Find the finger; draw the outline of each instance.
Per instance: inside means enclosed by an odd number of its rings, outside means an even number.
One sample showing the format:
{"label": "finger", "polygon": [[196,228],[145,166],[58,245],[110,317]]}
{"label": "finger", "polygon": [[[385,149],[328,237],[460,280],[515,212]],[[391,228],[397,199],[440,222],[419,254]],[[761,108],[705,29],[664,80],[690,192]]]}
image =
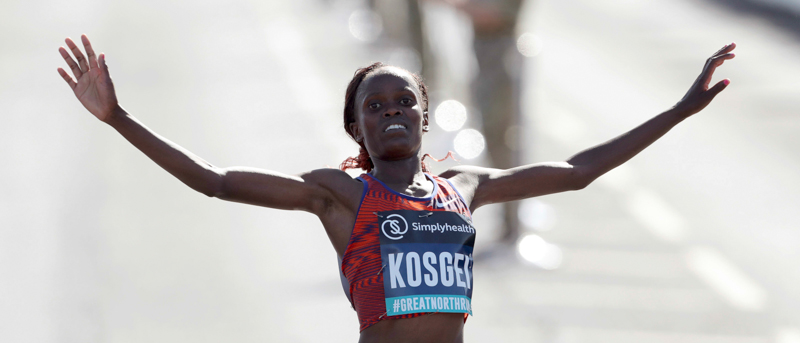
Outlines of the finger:
{"label": "finger", "polygon": [[106,63],[105,54],[103,53],[102,52],[99,56],[99,65],[102,70],[107,74],[108,74],[108,67]]}
{"label": "finger", "polygon": [[707,66],[714,66],[715,68],[722,64],[725,60],[733,59],[736,55],[733,53],[728,53],[721,55],[710,58],[707,61]]}
{"label": "finger", "polygon": [[733,42],[729,44],[722,47],[722,48],[712,55],[712,57],[715,57],[720,55],[729,53],[730,52],[735,49],[736,45],[735,42]]}
{"label": "finger", "polygon": [[69,54],[64,47],[59,47],[59,51],[61,55],[67,63],[76,79],[81,79],[79,78],[83,75],[80,69],[76,63]]}
{"label": "finger", "polygon": [[728,79],[724,79],[716,84],[710,89],[708,91],[711,96],[712,99],[718,94],[724,90],[730,84],[730,80]]}
{"label": "finger", "polygon": [[83,54],[74,42],[68,37],[65,41],[75,57],[80,67],[81,72],[86,73],[89,69],[88,64]]}
{"label": "finger", "polygon": [[64,69],[60,68],[57,68],[58,72],[61,76],[68,84],[73,90],[75,89],[76,85],[76,83],[74,81]]}
{"label": "finger", "polygon": [[712,76],[717,67],[721,66],[725,60],[733,59],[736,55],[732,53],[726,53],[726,54],[714,57],[708,59],[703,73],[704,83],[703,81],[704,88],[707,88],[710,82]]}
{"label": "finger", "polygon": [[724,60],[728,60],[733,58],[737,55],[734,53],[726,53],[726,54],[715,57],[718,59]]}
{"label": "finger", "polygon": [[99,67],[98,66],[97,58],[93,50],[90,42],[87,36],[85,34],[81,36],[81,39],[87,54],[88,64],[90,69],[95,68]]}

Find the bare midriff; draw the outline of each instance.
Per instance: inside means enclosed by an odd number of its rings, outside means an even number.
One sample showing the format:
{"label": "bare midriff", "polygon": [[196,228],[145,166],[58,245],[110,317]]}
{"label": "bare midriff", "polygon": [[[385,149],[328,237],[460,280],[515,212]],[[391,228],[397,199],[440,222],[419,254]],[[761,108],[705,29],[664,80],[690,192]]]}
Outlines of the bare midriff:
{"label": "bare midriff", "polygon": [[438,313],[405,319],[383,320],[369,327],[361,332],[359,343],[371,343],[384,342],[401,343],[408,342],[431,343],[463,343],[464,314],[460,313]]}

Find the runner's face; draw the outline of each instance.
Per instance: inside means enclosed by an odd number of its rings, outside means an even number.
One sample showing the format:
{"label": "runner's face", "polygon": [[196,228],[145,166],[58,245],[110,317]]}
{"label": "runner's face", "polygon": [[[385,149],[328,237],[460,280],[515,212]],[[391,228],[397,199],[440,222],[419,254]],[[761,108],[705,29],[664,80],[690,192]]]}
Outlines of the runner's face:
{"label": "runner's face", "polygon": [[383,160],[394,160],[407,158],[417,155],[421,146],[421,140],[423,132],[423,125],[428,125],[427,114],[423,113],[420,92],[416,83],[410,74],[403,70],[389,67],[380,69],[367,76],[358,89],[356,95],[356,122],[351,125],[351,129],[355,134],[357,140],[362,139],[370,155]]}

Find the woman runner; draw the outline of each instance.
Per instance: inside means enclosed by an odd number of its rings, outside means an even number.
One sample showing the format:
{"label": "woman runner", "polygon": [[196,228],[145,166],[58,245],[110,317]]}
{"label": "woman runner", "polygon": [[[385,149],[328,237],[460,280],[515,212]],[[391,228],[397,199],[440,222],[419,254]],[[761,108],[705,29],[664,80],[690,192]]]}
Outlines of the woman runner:
{"label": "woman runner", "polygon": [[470,215],[480,206],[584,188],[600,176],[630,159],[685,119],[705,108],[730,82],[726,79],[708,87],[715,69],[733,57],[734,42],[725,46],[707,60],[701,73],[684,97],[673,107],[614,139],[583,151],[562,162],[539,163],[503,170],[471,166],[457,166],[436,176],[430,175],[421,160],[422,136],[428,129],[428,103],[426,87],[419,77],[405,70],[377,63],[357,71],[345,92],[344,129],[361,147],[360,156],[346,160],[341,168],[358,167],[368,172],[355,179],[338,169],[320,169],[297,175],[286,175],[276,172],[243,167],[219,168],[151,131],[119,105],[103,54],[96,56],[88,38],[82,35],[86,56],[69,37],[65,42],[75,58],[63,47],[58,50],[71,69],[74,79],[61,67],[58,71],[84,107],[101,121],[109,125],[161,167],[191,188],[210,197],[279,209],[307,211],[318,217],[340,259],[347,293],[357,312],[361,326],[360,342],[462,342],[464,321],[471,312],[473,229]]}

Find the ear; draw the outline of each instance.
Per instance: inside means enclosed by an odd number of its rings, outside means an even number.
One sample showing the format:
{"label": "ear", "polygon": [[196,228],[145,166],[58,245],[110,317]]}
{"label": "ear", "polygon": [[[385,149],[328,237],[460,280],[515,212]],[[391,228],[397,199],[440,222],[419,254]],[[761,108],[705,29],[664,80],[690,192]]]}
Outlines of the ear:
{"label": "ear", "polygon": [[429,112],[425,111],[423,113],[423,132],[428,132],[429,130],[429,120],[428,113]]}
{"label": "ear", "polygon": [[355,122],[353,122],[349,124],[350,133],[351,132],[356,142],[362,142],[363,140],[363,136],[360,129],[359,125]]}

